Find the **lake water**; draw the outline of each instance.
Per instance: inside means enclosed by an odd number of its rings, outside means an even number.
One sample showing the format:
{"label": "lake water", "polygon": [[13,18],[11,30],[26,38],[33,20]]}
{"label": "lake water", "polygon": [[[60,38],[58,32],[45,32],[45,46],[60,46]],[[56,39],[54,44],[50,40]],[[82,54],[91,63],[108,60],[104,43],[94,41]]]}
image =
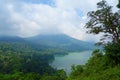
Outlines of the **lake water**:
{"label": "lake water", "polygon": [[56,55],[55,58],[55,59],[51,64],[52,67],[59,69],[64,69],[67,73],[68,75],[70,73],[71,69],[71,65],[75,64],[73,65],[79,65],[79,64],[83,65],[87,62],[90,57],[92,53],[92,51],[83,51],[81,52],[74,52],[67,54],[69,55],[60,56]]}

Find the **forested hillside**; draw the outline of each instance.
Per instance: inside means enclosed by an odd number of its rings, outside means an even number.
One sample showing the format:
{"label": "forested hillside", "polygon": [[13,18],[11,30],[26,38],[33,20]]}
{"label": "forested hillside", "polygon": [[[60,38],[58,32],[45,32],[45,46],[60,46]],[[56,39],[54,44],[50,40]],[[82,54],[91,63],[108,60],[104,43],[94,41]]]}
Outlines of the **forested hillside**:
{"label": "forested hillside", "polygon": [[[103,46],[103,50],[97,49],[92,52],[92,55],[88,61],[85,65],[76,65],[78,66],[72,65],[71,68],[71,73],[67,76],[65,71],[63,69],[59,70],[56,69],[50,66],[50,61],[51,63],[54,59],[54,55],[57,54],[67,54],[68,52],[85,50],[94,49],[94,48],[93,44],[84,42],[85,41],[80,41],[72,38],[65,35],[55,35],[44,37],[46,36],[38,36],[22,39],[24,38],[6,36],[0,37],[0,80],[120,80],[120,10],[120,0],[119,1],[117,7],[118,11],[112,11],[112,6],[111,6],[104,0],[103,0],[97,3],[97,10],[88,12],[88,21],[86,24],[85,28],[88,30],[87,33],[96,35],[98,34],[103,35],[100,40],[96,45],[100,46],[101,45]],[[8,7],[12,8],[12,5]]]}
{"label": "forested hillside", "polygon": [[[0,44],[0,80],[48,80],[46,79],[51,78],[51,80],[59,80],[59,79],[61,80],[62,78],[66,78],[66,73],[62,70],[57,70],[52,68],[49,64],[53,59],[54,61],[54,55],[52,54],[44,54],[44,52],[38,50],[33,48],[34,47],[26,43],[22,42],[19,42],[15,41],[17,42],[12,41],[12,42],[1,41]],[[65,75],[61,77],[60,77],[61,75]]]}
{"label": "forested hillside", "polygon": [[94,42],[89,42],[75,39],[71,37],[64,34],[59,34],[53,35],[55,34],[51,35],[53,34],[49,35],[40,35],[28,38],[26,38],[26,40],[36,44],[43,45],[47,46],[51,48],[64,51],[69,52],[81,51],[86,50],[92,50],[96,48],[96,45],[95,47]]}
{"label": "forested hillside", "polygon": [[[112,12],[112,7],[108,5],[106,1],[102,0],[101,2],[97,3],[98,10],[89,12],[88,15],[90,18],[90,19],[86,25],[86,28],[90,29],[87,31],[90,33],[97,34],[104,33],[104,35],[103,37],[98,44],[104,46],[104,50],[103,51],[99,50],[94,50],[92,54],[92,56],[89,60],[85,65],[72,66],[72,71],[68,79],[66,80],[120,80],[120,13],[118,12]],[[120,4],[120,2],[119,1],[118,8]]]}

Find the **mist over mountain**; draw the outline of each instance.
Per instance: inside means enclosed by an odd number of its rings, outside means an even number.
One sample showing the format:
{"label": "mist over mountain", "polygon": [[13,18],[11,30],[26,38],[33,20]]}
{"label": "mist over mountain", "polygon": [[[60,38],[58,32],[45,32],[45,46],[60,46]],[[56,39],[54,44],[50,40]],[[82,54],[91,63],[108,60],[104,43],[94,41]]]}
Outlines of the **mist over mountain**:
{"label": "mist over mountain", "polygon": [[14,36],[1,36],[0,39],[1,42],[11,42],[24,43],[32,46],[33,47],[34,47],[40,50],[52,49],[55,50],[53,49],[60,50],[69,52],[73,51],[77,51],[90,50],[97,48],[95,47],[93,42],[89,42],[78,40],[64,34],[55,34],[57,35],[53,34],[55,35],[49,34],[51,35],[40,35],[32,37],[26,38],[22,38]]}
{"label": "mist over mountain", "polygon": [[22,38],[15,36],[0,36],[0,41],[5,42],[25,42],[24,38]]}
{"label": "mist over mountain", "polygon": [[27,41],[37,44],[44,45],[57,49],[59,49],[67,51],[74,51],[89,50],[97,48],[95,47],[93,42],[89,42],[78,40],[64,34],[58,34],[56,35],[40,35],[28,38],[26,38]]}

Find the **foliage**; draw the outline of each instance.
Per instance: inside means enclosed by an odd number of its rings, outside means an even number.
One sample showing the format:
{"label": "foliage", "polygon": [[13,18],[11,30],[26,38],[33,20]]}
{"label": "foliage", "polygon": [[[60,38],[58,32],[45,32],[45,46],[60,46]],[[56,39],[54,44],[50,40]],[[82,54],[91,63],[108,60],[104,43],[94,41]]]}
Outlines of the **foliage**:
{"label": "foliage", "polygon": [[47,79],[52,80],[65,80],[67,78],[66,73],[63,69],[61,70],[57,70],[57,71],[53,76],[45,75],[40,79],[42,80],[49,80]]}
{"label": "foliage", "polygon": [[70,77],[73,78],[81,74],[82,74],[83,70],[83,66],[79,65],[75,66],[75,65],[70,66],[72,67],[72,72],[70,73]]}
{"label": "foliage", "polygon": [[62,70],[58,71],[52,68],[49,64],[53,59],[54,61],[54,55],[52,54],[44,54],[44,52],[34,48],[31,46],[25,43],[17,42],[0,42],[0,80],[48,80],[49,77],[52,80],[65,80],[66,76],[66,73]]}
{"label": "foliage", "polygon": [[109,43],[106,47],[105,45],[105,51],[106,55],[113,64],[116,65],[120,64],[120,43],[115,43],[113,44],[112,42],[110,45]]}
{"label": "foliage", "polygon": [[[103,0],[97,4],[98,8],[98,10],[87,13],[89,14],[87,15],[91,18],[90,19],[86,25],[86,29],[87,28],[90,30],[87,32],[96,34],[103,33],[104,33],[104,39],[102,39],[100,40],[102,41],[107,38],[108,38],[113,42],[107,43],[104,47],[104,52],[98,49],[93,51],[92,56],[85,65],[78,65],[76,66],[72,65],[72,71],[67,79],[66,72],[63,70],[56,70],[52,68],[48,63],[55,59],[54,58],[53,52],[56,53],[60,50],[53,51],[55,50],[48,50],[50,49],[44,50],[38,48],[40,47],[34,47],[25,43],[23,43],[23,40],[18,40],[21,42],[0,42],[0,80],[120,80],[120,35],[120,15],[118,12],[114,13],[112,11],[112,7],[108,5],[106,1]],[[119,5],[118,3],[118,7],[119,9]]]}
{"label": "foliage", "polygon": [[102,51],[95,50],[94,52],[93,50],[93,54],[96,54],[94,55],[89,59],[88,63],[85,64],[87,65],[81,66],[82,65],[76,66],[72,66],[72,71],[68,79],[67,77],[67,80],[119,80],[120,78],[120,65],[116,65],[116,66],[110,61],[106,55],[102,55],[104,54],[100,52]]}
{"label": "foliage", "polygon": [[98,9],[95,11],[88,12],[88,15],[90,19],[86,25],[86,28],[90,29],[88,31],[88,33],[98,34],[103,33],[104,35],[105,36],[101,39],[101,43],[105,43],[104,39],[105,40],[108,39],[112,41],[113,42],[118,43],[120,40],[120,16],[119,12],[117,12],[113,13],[112,11],[112,7],[108,5],[106,1],[102,0],[101,2],[97,3],[97,5]]}
{"label": "foliage", "polygon": [[120,0],[117,1],[119,1],[117,5],[118,8],[120,8]]}
{"label": "foliage", "polygon": [[[90,18],[90,19],[86,25],[86,29],[87,28],[90,30],[87,32],[97,34],[104,33],[104,39],[108,38],[113,42],[108,42],[105,46],[104,44],[104,52],[103,52],[99,50],[94,50],[92,54],[92,56],[88,61],[83,67],[81,66],[72,66],[72,71],[68,79],[66,80],[120,80],[120,41],[120,16],[119,12],[113,13],[111,9],[112,7],[108,5],[106,1],[103,0],[97,4],[98,8],[98,10],[94,11],[88,13],[88,15]],[[120,0],[119,1],[118,7],[119,9]],[[104,41],[102,42],[105,44]],[[102,38],[101,42],[103,40]]]}

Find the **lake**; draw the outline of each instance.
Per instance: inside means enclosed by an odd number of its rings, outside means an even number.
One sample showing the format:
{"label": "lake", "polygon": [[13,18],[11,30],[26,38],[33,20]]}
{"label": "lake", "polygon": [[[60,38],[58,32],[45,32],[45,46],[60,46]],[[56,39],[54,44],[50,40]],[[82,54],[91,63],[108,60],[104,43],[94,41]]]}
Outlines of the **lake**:
{"label": "lake", "polygon": [[57,55],[56,54],[55,59],[51,64],[51,66],[58,69],[64,69],[65,70],[67,74],[69,74],[71,70],[71,65],[75,64],[73,65],[79,65],[79,64],[83,65],[87,62],[90,57],[92,53],[91,49],[90,51],[86,51],[76,52],[69,53],[68,55],[61,56]]}

